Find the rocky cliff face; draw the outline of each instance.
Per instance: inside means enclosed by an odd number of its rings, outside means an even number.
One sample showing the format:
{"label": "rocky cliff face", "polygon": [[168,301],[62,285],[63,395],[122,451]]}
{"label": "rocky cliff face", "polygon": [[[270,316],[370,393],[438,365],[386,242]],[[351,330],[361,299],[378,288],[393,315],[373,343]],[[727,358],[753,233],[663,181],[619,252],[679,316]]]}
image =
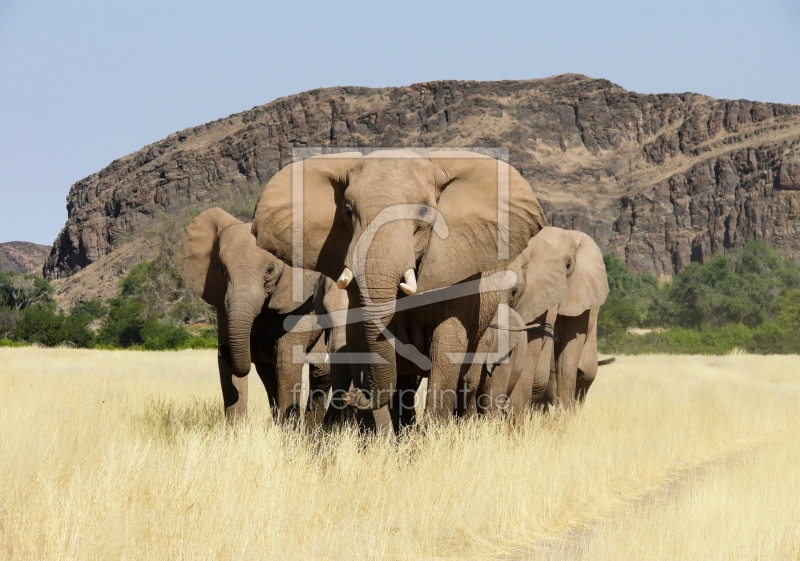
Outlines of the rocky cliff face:
{"label": "rocky cliff face", "polygon": [[0,243],[0,273],[10,271],[15,271],[24,274],[41,274],[43,265],[51,251],[50,247],[34,243],[18,241],[11,241],[13,242]]}
{"label": "rocky cliff face", "polygon": [[66,278],[139,238],[144,230],[166,217],[218,204],[242,215],[249,213],[263,183],[291,160],[294,147],[415,146],[503,147],[510,149],[510,161],[532,185],[553,225],[583,230],[593,236],[603,249],[619,254],[633,270],[669,276],[690,261],[703,261],[712,253],[741,245],[754,237],[794,257],[800,249],[800,107],[759,102],[719,100],[696,94],[640,95],[608,82],[577,75],[565,75],[541,80],[490,82],[443,81],[380,89],[349,87],[320,89],[290,96],[230,117],[173,134],[72,185],[68,198],[68,221],[55,242],[44,269],[49,279]]}

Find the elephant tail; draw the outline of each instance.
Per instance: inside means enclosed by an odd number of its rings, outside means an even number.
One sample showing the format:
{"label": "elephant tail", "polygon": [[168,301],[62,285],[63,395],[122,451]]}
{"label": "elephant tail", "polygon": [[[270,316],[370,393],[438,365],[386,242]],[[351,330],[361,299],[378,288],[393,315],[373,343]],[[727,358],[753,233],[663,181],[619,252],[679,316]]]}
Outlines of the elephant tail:
{"label": "elephant tail", "polygon": [[612,357],[607,359],[601,360],[598,361],[598,366],[604,366],[612,363],[615,362],[616,358]]}

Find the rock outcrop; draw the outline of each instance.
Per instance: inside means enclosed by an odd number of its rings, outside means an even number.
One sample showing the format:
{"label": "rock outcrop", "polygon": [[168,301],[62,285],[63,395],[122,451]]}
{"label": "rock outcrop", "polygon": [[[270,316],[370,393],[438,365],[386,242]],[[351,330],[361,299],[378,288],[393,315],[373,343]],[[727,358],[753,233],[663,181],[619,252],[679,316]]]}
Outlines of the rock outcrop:
{"label": "rock outcrop", "polygon": [[308,91],[172,135],[118,161],[73,185],[67,198],[68,220],[55,242],[44,269],[48,279],[67,278],[135,240],[147,228],[167,217],[210,206],[221,205],[246,218],[263,184],[283,166],[291,162],[295,147],[508,147],[511,162],[532,185],[552,224],[586,231],[604,248],[622,257],[631,269],[669,276],[691,261],[704,261],[712,254],[758,239],[794,257],[800,249],[800,107],[742,100],[719,100],[693,93],[652,95],[632,93],[610,82],[574,74],[538,80],[490,82],[439,81],[394,88],[337,87]]}
{"label": "rock outcrop", "polygon": [[34,274],[41,275],[44,263],[51,251],[50,247],[29,242],[17,241],[0,243],[0,273],[10,271],[15,271],[24,274]]}

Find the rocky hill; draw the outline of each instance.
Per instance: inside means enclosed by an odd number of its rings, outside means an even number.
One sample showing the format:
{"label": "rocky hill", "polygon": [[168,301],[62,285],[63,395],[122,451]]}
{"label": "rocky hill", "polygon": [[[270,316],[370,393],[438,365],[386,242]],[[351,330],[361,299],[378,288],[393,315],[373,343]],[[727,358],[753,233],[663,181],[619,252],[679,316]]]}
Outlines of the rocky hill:
{"label": "rocky hill", "polygon": [[36,274],[41,275],[43,265],[51,251],[50,247],[34,243],[18,241],[11,241],[13,242],[0,243],[0,273],[10,271],[14,271],[25,274]]}
{"label": "rocky hill", "polygon": [[[43,271],[48,279],[65,279],[94,264],[95,276],[114,280],[130,264],[148,253],[147,233],[170,221],[181,223],[188,210],[220,205],[246,219],[262,184],[292,159],[293,147],[412,146],[507,147],[511,163],[529,180],[553,225],[584,230],[604,248],[622,257],[631,269],[669,276],[691,261],[703,261],[714,252],[737,247],[754,237],[796,258],[800,249],[800,107],[742,100],[720,100],[694,93],[647,95],[630,92],[610,82],[578,75],[564,75],[540,80],[488,82],[439,81],[394,88],[335,87],[304,92],[213,122],[179,132],[123,158],[73,185],[67,198],[68,220],[54,244]],[[59,282],[60,291],[77,290],[71,282]]]}

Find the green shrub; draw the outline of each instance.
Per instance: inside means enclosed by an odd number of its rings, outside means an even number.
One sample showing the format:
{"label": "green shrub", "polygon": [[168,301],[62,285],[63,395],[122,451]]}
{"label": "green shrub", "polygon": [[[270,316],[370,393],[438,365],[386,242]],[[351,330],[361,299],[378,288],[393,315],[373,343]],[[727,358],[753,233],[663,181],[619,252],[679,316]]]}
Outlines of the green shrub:
{"label": "green shrub", "polygon": [[109,308],[103,325],[98,334],[98,342],[104,345],[126,348],[143,344],[145,339],[144,332],[146,321],[144,317],[144,304],[127,298],[118,297],[109,301]]}
{"label": "green shrub", "polygon": [[80,318],[88,324],[91,321],[104,318],[108,312],[108,308],[97,298],[79,302],[70,310],[70,316],[76,318]]}
{"label": "green shrub", "polygon": [[693,263],[684,268],[665,289],[667,297],[671,304],[671,313],[665,319],[667,323],[685,327],[698,328],[705,324],[719,326],[731,323],[742,323],[750,327],[755,327],[776,316],[780,311],[780,298],[789,291],[800,286],[800,268],[792,261],[760,242],[751,241],[742,249],[714,255],[708,263],[702,264]]}
{"label": "green shrub", "polygon": [[28,275],[23,275],[13,271],[0,273],[0,307],[21,310],[36,304],[40,304],[51,301],[54,289],[45,279]]}
{"label": "green shrub", "polygon": [[23,310],[21,316],[14,329],[13,338],[17,341],[23,341],[29,343],[35,343],[51,347],[62,345],[67,345],[90,348],[94,345],[95,337],[81,317],[66,316],[61,312],[54,311],[51,307],[43,306],[30,306]]}
{"label": "green shrub", "polygon": [[168,321],[151,319],[147,323],[143,331],[144,339],[143,345],[146,350],[160,350],[177,349],[185,347],[192,337],[183,324],[178,324]]}

